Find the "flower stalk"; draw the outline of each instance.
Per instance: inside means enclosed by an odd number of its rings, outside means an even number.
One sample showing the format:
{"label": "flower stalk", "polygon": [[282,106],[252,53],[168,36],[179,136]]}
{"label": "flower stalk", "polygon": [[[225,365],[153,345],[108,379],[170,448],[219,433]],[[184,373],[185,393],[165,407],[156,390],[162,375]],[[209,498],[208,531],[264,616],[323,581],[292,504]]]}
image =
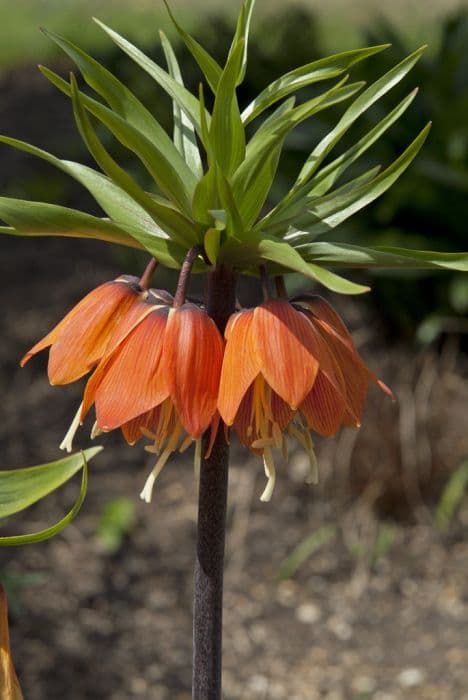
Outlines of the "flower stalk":
{"label": "flower stalk", "polygon": [[[192,700],[221,700],[222,658],[222,627],[223,579],[228,479],[229,448],[224,435],[224,426],[221,422],[209,457],[205,457],[210,439],[209,431],[204,434],[200,472],[196,558],[194,578],[193,643],[193,671]],[[228,319],[235,309],[235,277],[231,271],[221,266],[208,275],[207,312],[215,322],[220,332],[223,333]]]}

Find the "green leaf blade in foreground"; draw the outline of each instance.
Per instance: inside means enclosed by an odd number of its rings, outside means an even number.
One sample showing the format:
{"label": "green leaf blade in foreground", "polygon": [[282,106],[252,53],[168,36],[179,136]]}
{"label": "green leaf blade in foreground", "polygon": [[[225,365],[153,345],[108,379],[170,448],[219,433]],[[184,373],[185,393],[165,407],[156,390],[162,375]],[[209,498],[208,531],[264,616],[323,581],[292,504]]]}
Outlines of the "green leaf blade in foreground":
{"label": "green leaf blade in foreground", "polygon": [[63,530],[76,516],[80,510],[86,496],[88,479],[87,463],[85,460],[82,465],[83,471],[80,493],[77,500],[72,508],[65,517],[52,526],[43,530],[27,535],[6,536],[0,537],[0,546],[18,546],[28,544],[32,544],[49,539]]}
{"label": "green leaf blade in foreground", "polygon": [[82,468],[90,460],[104,449],[100,446],[96,446],[53,462],[31,467],[0,471],[0,518],[9,516],[26,508],[44,497],[61,486]]}

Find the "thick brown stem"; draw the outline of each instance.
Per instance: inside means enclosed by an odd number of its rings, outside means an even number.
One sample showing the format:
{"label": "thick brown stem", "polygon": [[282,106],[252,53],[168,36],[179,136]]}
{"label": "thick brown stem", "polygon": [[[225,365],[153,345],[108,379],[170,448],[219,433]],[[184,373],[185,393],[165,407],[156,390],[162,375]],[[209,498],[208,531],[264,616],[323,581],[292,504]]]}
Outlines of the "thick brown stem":
{"label": "thick brown stem", "polygon": [[[221,422],[210,456],[202,458],[200,474],[197,544],[194,585],[193,660],[193,679],[192,700],[221,700],[223,575],[228,481],[228,470],[229,448],[224,437],[224,426]],[[223,334],[229,316],[235,311],[235,279],[231,270],[221,267],[209,274],[207,311]],[[202,455],[206,454],[210,437],[206,433],[203,439]]]}
{"label": "thick brown stem", "polygon": [[201,245],[197,245],[189,250],[182,265],[174,298],[174,307],[176,308],[182,306],[185,302],[188,284],[193,266],[198,256],[203,254],[203,248]]}
{"label": "thick brown stem", "polygon": [[148,289],[150,285],[152,277],[158,265],[158,261],[154,258],[151,258],[140,279],[139,284],[142,289]]}

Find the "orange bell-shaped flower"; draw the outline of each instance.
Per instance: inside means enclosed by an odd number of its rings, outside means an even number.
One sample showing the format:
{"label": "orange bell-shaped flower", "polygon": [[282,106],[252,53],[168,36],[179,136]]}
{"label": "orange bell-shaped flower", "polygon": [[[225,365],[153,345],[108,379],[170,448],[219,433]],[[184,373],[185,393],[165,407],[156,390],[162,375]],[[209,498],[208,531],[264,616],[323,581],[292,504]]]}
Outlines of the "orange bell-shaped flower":
{"label": "orange bell-shaped flower", "polygon": [[13,664],[10,647],[9,637],[8,620],[7,601],[4,587],[0,584],[0,698],[3,700],[23,700],[23,697],[17,676]]}
{"label": "orange bell-shaped flower", "polygon": [[226,329],[226,345],[219,390],[218,411],[227,425],[233,425],[242,443],[263,457],[269,482],[261,498],[267,501],[271,496],[276,476],[271,448],[279,448],[287,455],[286,433],[299,441],[309,453],[312,471],[317,467],[309,428],[323,436],[335,435],[341,424],[359,426],[365,401],[368,381],[375,378],[358,354],[342,321],[327,303],[314,298],[294,304],[280,299],[267,301],[256,308],[242,311],[232,316]]}

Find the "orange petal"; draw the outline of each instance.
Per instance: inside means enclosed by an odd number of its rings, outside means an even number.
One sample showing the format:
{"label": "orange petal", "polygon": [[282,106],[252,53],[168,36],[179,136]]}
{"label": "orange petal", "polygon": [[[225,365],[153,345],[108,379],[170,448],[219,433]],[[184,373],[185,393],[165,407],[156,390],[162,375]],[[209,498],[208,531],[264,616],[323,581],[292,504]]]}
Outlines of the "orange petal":
{"label": "orange petal", "polygon": [[135,284],[117,280],[101,285],[92,291],[73,308],[57,326],[25,355],[21,362],[22,367],[37,352],[51,345],[48,368],[49,378],[52,384],[65,384],[77,380],[95,366],[102,356],[112,331],[122,315],[137,301],[139,294]]}
{"label": "orange petal", "polygon": [[180,420],[187,433],[194,438],[199,437],[209,426],[215,412],[217,400],[224,345],[222,338],[213,320],[203,311],[193,304],[187,303],[178,308],[171,309],[164,338],[163,355],[163,365],[169,391]]}
{"label": "orange petal", "polygon": [[263,449],[253,448],[251,447],[252,443],[258,438],[258,435],[252,431],[252,414],[253,392],[253,386],[252,384],[244,395],[242,399],[235,417],[234,426],[239,439],[242,444],[250,448],[255,454],[260,455],[263,453]]}
{"label": "orange petal", "polygon": [[351,354],[356,356],[356,361],[361,363],[369,379],[374,382],[377,386],[393,400],[395,400],[395,396],[389,387],[385,383],[378,379],[374,372],[365,364],[358,352],[354,344],[352,337],[340,316],[326,300],[318,296],[310,296],[301,301],[317,318],[321,322],[321,326],[330,334],[335,334],[339,339],[348,349]]}
{"label": "orange petal", "polygon": [[245,310],[230,316],[226,330],[227,343],[225,348],[220,381],[218,399],[218,409],[226,425],[232,425],[243,396],[256,377],[260,373],[253,348],[251,330],[254,314],[254,310]]}
{"label": "orange petal", "polygon": [[125,338],[108,360],[103,371],[103,375],[95,394],[96,417],[99,428],[106,431],[116,428],[158,405],[168,396],[168,391],[161,367],[161,359],[164,333],[169,311],[167,307],[155,307],[154,311],[146,316],[142,322]]}
{"label": "orange petal", "polygon": [[359,425],[364,409],[368,391],[369,375],[369,370],[355,349],[351,351],[348,345],[343,343],[339,337],[328,324],[320,322],[316,325],[316,329],[325,341],[333,354],[341,370],[345,385],[347,401],[345,413],[343,421],[345,425],[357,427]]}
{"label": "orange petal", "polygon": [[124,437],[128,444],[133,445],[143,436],[142,428],[155,433],[161,411],[161,404],[152,409],[123,424],[121,430]]}
{"label": "orange petal", "polygon": [[293,410],[300,404],[312,387],[320,365],[311,351],[313,340],[310,321],[286,301],[276,300],[266,302],[255,309],[252,330],[253,343],[258,364],[265,379],[270,386]]}
{"label": "orange petal", "polygon": [[336,389],[323,372],[319,371],[315,382],[311,390],[301,405],[300,410],[305,417],[310,428],[321,435],[326,436],[330,436],[335,434],[339,428],[344,418],[346,407],[346,397]]}
{"label": "orange petal", "polygon": [[0,696],[2,700],[23,700],[23,697],[13,664],[10,648],[8,624],[8,615],[6,594],[3,586],[0,584]]}
{"label": "orange petal", "polygon": [[104,355],[93,374],[88,381],[85,388],[81,413],[81,420],[82,422],[95,400],[96,392],[105,374],[111,358],[128,335],[150,314],[161,307],[154,305],[152,298],[148,298],[140,297],[132,306],[125,315],[120,318],[118,324],[114,329],[107,343]]}

